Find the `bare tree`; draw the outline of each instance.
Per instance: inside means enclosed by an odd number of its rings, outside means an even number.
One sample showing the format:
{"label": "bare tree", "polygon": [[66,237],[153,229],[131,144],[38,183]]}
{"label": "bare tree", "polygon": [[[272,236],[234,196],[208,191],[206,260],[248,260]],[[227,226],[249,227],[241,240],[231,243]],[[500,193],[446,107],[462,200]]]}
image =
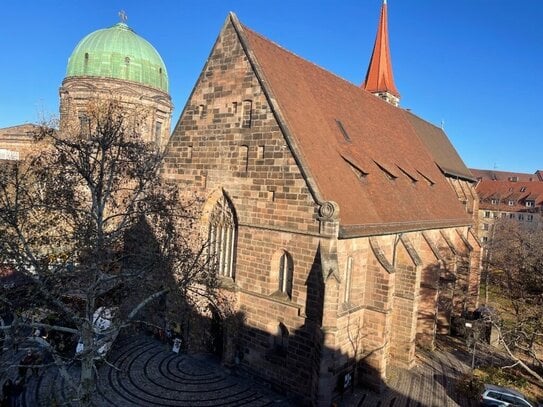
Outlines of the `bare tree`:
{"label": "bare tree", "polygon": [[491,254],[489,264],[491,283],[500,288],[500,293],[508,300],[507,312],[488,315],[507,354],[514,360],[514,364],[520,366],[542,383],[543,357],[543,232],[540,228],[532,227],[528,228],[517,223],[501,220],[494,225],[493,239],[488,249]]}
{"label": "bare tree", "polygon": [[[181,205],[177,188],[162,181],[159,174],[162,156],[155,146],[142,141],[141,132],[144,116],[142,112],[128,111],[117,101],[90,103],[84,120],[63,126],[62,132],[43,125],[38,137],[43,148],[39,154],[20,162],[0,166],[0,267],[22,276],[22,282],[0,293],[0,304],[12,314],[14,322],[0,326],[7,338],[17,341],[28,335],[31,329],[40,328],[52,333],[64,332],[79,337],[82,350],[74,356],[81,361],[81,373],[78,380],[71,379],[65,367],[74,361],[61,352],[53,341],[42,341],[49,349],[62,374],[72,386],[75,398],[83,405],[89,405],[95,385],[95,362],[102,354],[104,343],[113,341],[121,329],[137,319],[145,308],[172,291],[189,303],[200,304],[203,297],[213,301],[216,285],[215,274],[205,255],[205,247],[190,236],[194,220],[190,205]],[[96,339],[97,323],[100,317],[108,319],[112,324],[100,333],[105,336],[98,343]],[[38,309],[57,317],[46,323],[28,317]],[[112,322],[110,314],[115,311],[116,317]]]}

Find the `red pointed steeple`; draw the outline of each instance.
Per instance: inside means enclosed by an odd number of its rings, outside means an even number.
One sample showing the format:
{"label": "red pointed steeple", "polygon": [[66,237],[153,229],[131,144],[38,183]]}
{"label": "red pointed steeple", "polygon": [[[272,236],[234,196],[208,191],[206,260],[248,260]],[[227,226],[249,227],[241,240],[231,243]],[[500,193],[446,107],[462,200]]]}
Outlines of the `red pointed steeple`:
{"label": "red pointed steeple", "polygon": [[398,105],[400,95],[395,85],[392,70],[392,66],[389,45],[387,14],[387,5],[386,0],[383,0],[377,34],[372,55],[365,80],[362,86],[365,90],[375,94],[396,106]]}

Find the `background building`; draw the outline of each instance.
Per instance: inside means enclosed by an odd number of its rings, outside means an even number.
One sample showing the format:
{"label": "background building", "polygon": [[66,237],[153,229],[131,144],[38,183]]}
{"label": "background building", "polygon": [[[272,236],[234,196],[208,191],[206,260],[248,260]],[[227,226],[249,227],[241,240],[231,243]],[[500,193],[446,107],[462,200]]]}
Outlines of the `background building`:
{"label": "background building", "polygon": [[506,219],[517,223],[526,228],[537,228],[543,226],[543,171],[539,170],[532,174],[487,170],[471,169],[472,173],[478,180],[476,190],[480,200],[479,207],[479,236],[484,244],[492,240],[494,223],[499,219]]}
{"label": "background building", "polygon": [[[148,42],[133,31],[126,23],[124,14],[120,13],[122,21],[109,28],[98,30],[87,35],[79,42],[69,57],[66,74],[59,91],[60,99],[60,130],[67,130],[68,123],[83,129],[87,121],[85,110],[90,102],[108,99],[117,99],[128,109],[145,118],[139,130],[146,141],[153,142],[163,149],[169,138],[173,105],[168,90],[169,83],[167,69],[156,49]],[[0,150],[8,150],[23,157],[40,148],[35,142],[32,135],[37,126],[30,124],[0,129]]]}

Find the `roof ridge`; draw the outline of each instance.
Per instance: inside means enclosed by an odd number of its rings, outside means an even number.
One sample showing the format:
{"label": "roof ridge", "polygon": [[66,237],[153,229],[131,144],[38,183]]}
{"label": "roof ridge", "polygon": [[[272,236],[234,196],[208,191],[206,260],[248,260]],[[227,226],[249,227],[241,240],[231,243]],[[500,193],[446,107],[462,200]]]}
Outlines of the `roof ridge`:
{"label": "roof ridge", "polygon": [[441,127],[421,117],[417,114],[413,113],[412,110],[411,110],[407,108],[400,108],[407,113],[428,124],[445,133],[445,130]]}

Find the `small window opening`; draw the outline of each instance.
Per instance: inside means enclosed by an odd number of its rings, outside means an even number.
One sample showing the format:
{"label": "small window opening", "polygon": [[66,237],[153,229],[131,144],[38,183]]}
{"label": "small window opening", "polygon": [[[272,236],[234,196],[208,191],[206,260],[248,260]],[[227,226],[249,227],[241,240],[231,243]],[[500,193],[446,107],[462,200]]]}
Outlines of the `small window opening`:
{"label": "small window opening", "polygon": [[193,146],[191,145],[190,144],[187,148],[187,157],[188,159],[192,159],[193,155]]}
{"label": "small window opening", "polygon": [[278,286],[279,292],[286,294],[290,299],[292,295],[293,266],[292,258],[287,252],[283,252],[280,258],[279,265]]}
{"label": "small window opening", "polygon": [[344,138],[347,142],[351,142],[351,139],[349,135],[345,129],[341,121],[336,119],[337,120],[335,120],[338,127]]}
{"label": "small window opening", "polygon": [[348,257],[346,266],[345,277],[345,281],[344,302],[349,304],[351,297],[352,274],[352,267],[353,261],[352,257]]}
{"label": "small window opening", "polygon": [[233,114],[237,114],[238,112],[238,102],[233,102],[232,105],[232,112]]}
{"label": "small window opening", "polygon": [[265,148],[264,146],[258,146],[257,149],[257,159],[262,159],[264,158],[264,154]]}
{"label": "small window opening", "polygon": [[90,133],[90,119],[86,116],[88,115],[81,113],[83,114],[79,114],[79,116],[80,130],[83,135],[89,135]]}
{"label": "small window opening", "polygon": [[249,149],[247,145],[243,145],[239,147],[240,170],[240,171],[245,173],[249,170],[248,169]]}
{"label": "small window opening", "polygon": [[422,173],[423,172],[417,171],[424,179],[429,184],[427,185],[432,186],[436,183],[434,181]]}
{"label": "small window opening", "polygon": [[162,123],[158,121],[156,121],[155,126],[155,142],[157,146],[159,146],[161,141],[162,131]]}
{"label": "small window opening", "polygon": [[384,167],[378,163],[374,161],[376,165],[380,168],[383,173],[389,180],[393,181],[398,178],[397,176]]}
{"label": "small window opening", "polygon": [[205,106],[202,104],[198,106],[198,115],[200,118],[204,118],[205,116]]}
{"label": "small window opening", "polygon": [[242,123],[242,127],[245,128],[250,128],[252,124],[252,101],[250,100],[246,100],[243,102]]}
{"label": "small window opening", "polygon": [[418,179],[417,179],[409,173],[402,168],[403,167],[397,166],[400,171],[409,178],[410,181],[414,184],[418,182]]}

